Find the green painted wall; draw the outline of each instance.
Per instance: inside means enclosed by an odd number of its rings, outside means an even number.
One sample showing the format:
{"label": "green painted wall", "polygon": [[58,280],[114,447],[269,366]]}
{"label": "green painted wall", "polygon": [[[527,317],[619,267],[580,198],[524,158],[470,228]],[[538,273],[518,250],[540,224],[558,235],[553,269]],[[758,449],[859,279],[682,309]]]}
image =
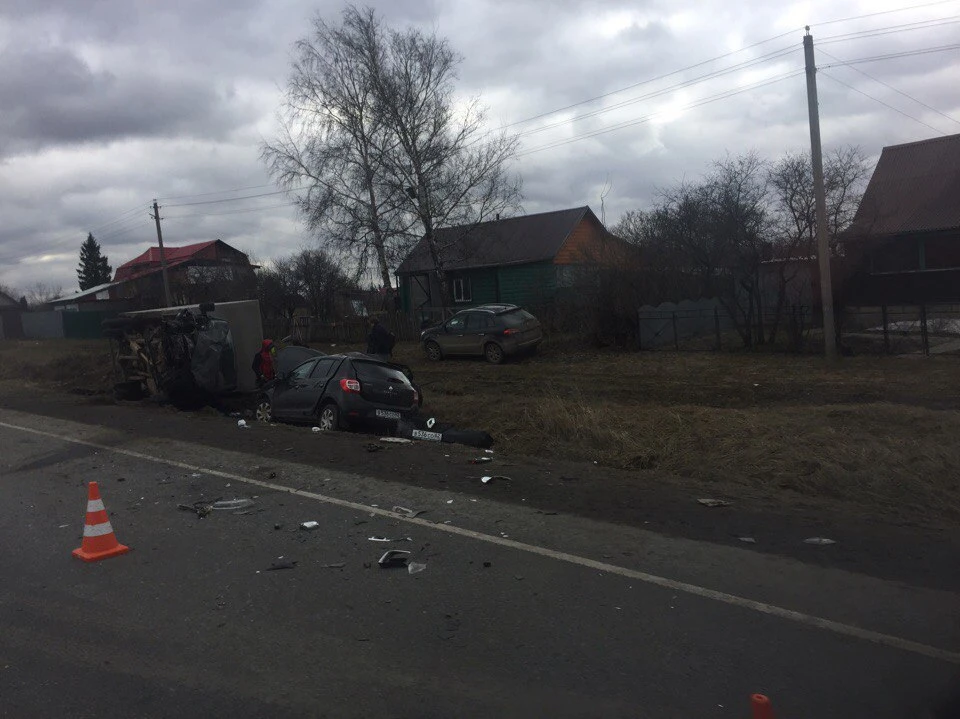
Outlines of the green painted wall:
{"label": "green painted wall", "polygon": [[[460,271],[449,273],[450,288],[453,293],[453,280],[458,277],[469,278],[471,289],[471,302],[454,303],[454,308],[461,309],[482,304],[500,302],[535,307],[552,301],[556,291],[556,268],[550,261],[513,266]],[[414,294],[420,294],[418,289],[415,293],[411,276],[403,276],[400,281],[401,300],[404,311],[410,312],[415,309]]]}
{"label": "green painted wall", "polygon": [[552,301],[556,288],[556,275],[554,265],[550,262],[542,262],[513,266],[497,268],[499,279],[501,302],[533,307]]}

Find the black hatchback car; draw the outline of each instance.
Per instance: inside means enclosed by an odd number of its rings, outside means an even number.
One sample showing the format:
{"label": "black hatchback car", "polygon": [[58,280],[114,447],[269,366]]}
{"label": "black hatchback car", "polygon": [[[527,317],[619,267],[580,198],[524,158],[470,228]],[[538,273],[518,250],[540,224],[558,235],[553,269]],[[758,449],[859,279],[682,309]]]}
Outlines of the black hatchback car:
{"label": "black hatchback car", "polygon": [[287,373],[283,373],[263,388],[257,405],[256,416],[261,421],[279,420],[297,423],[314,423],[323,430],[346,429],[358,424],[394,424],[417,414],[422,400],[419,391],[412,382],[406,367],[358,353],[337,355],[327,355],[308,359]]}

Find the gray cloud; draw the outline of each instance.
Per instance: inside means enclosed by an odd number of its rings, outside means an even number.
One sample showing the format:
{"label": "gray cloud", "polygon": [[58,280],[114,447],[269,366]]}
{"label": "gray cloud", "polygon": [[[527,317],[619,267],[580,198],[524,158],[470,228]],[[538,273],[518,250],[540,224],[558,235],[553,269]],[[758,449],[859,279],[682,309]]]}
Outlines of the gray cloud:
{"label": "gray cloud", "polygon": [[[100,237],[114,267],[142,251],[156,237],[145,207],[153,199],[268,184],[270,180],[258,158],[260,141],[275,132],[274,115],[288,71],[292,43],[305,32],[315,11],[334,22],[344,5],[334,0],[240,0],[226,4],[218,0],[101,0],[93,4],[64,0],[7,0],[0,8],[0,208],[0,282],[25,287],[38,280],[74,287],[77,249],[89,229]],[[846,59],[955,43],[956,25],[827,44],[830,36],[949,15],[943,8],[929,8],[818,27],[815,22],[864,12],[853,0],[792,6],[751,0],[738,4],[709,0],[686,6],[659,0],[500,0],[408,2],[374,2],[389,23],[439,31],[464,55],[459,90],[466,96],[481,94],[494,123],[510,123],[639,83],[793,29],[787,36],[735,55],[510,129],[526,133],[515,167],[523,176],[527,210],[537,211],[589,203],[599,212],[599,194],[608,177],[614,186],[606,201],[608,222],[627,209],[649,205],[658,188],[700,175],[716,157],[752,149],[769,158],[808,146],[804,78],[800,76],[685,111],[680,107],[802,66],[801,26],[810,21],[821,48],[819,65],[834,63],[825,53]],[[882,146],[932,137],[938,133],[834,81],[841,80],[946,133],[960,132],[960,125],[846,67],[835,67],[819,77],[824,144],[856,143],[875,157]],[[220,237],[263,261],[308,244],[292,208],[278,207],[280,196],[202,206],[174,208],[175,201],[162,201],[166,241],[177,245]],[[875,62],[857,67],[960,120],[959,52]],[[780,60],[613,110],[609,106],[783,47],[793,51]],[[665,110],[658,118],[588,139],[558,143]],[[606,108],[600,115],[573,122],[573,115]],[[213,196],[219,198],[270,191],[270,187]],[[560,120],[569,121],[540,133],[529,131]]]}

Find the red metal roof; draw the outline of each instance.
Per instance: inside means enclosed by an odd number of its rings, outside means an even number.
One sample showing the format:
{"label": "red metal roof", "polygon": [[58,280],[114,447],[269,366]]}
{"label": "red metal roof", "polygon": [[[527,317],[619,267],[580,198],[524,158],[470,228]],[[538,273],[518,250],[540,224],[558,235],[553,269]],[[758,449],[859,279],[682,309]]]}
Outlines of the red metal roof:
{"label": "red metal roof", "polygon": [[960,228],[960,134],[884,148],[846,238],[853,239]]}
{"label": "red metal roof", "polygon": [[[118,267],[115,273],[114,281],[124,281],[148,274],[161,269],[159,247],[151,247],[140,255]],[[214,240],[180,247],[164,247],[164,256],[168,266],[179,264],[194,257],[204,250],[216,244],[219,240]]]}

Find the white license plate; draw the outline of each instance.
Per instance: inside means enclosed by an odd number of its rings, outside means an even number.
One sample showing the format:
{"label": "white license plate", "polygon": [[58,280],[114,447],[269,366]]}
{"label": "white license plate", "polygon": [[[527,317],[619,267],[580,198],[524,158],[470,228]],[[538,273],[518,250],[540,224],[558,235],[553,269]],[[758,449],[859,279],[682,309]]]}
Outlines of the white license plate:
{"label": "white license plate", "polygon": [[416,430],[412,430],[412,437],[416,439],[420,439],[434,441],[442,441],[442,434],[438,433],[414,429]]}
{"label": "white license plate", "polygon": [[400,419],[401,417],[400,412],[378,409],[375,414],[377,418],[394,419]]}

